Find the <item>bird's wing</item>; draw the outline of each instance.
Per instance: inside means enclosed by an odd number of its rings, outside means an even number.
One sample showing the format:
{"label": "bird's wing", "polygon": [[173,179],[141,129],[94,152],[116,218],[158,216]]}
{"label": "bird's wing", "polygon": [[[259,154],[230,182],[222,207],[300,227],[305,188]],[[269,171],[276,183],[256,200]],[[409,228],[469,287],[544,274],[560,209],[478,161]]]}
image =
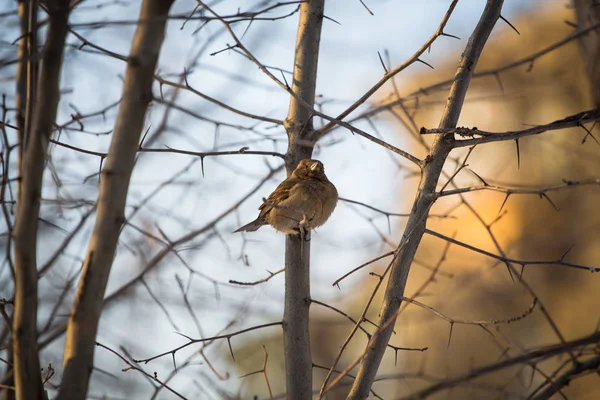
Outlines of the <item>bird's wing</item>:
{"label": "bird's wing", "polygon": [[259,217],[263,217],[267,214],[276,206],[280,204],[285,200],[289,198],[292,188],[297,184],[297,180],[288,178],[279,184],[277,188],[268,196],[266,200],[259,208],[260,212]]}

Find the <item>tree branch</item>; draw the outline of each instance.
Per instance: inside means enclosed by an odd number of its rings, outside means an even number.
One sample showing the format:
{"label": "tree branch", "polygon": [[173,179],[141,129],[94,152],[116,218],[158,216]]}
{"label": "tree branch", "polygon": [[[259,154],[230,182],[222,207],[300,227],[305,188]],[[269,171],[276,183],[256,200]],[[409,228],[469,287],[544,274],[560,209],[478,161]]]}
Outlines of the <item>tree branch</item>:
{"label": "tree branch", "polygon": [[485,190],[496,192],[504,193],[508,195],[516,194],[527,195],[535,194],[541,197],[548,192],[557,191],[564,189],[590,185],[596,185],[600,186],[600,178],[593,178],[574,181],[564,180],[562,184],[558,184],[544,187],[533,188],[521,187],[507,187],[489,184],[487,182],[483,184],[472,186],[440,191],[435,195],[440,197]]}
{"label": "tree branch", "polygon": [[600,268],[592,266],[583,265],[566,262],[561,258],[556,260],[541,261],[539,260],[518,260],[494,254],[462,242],[426,228],[425,233],[444,240],[448,242],[473,251],[506,263],[511,263],[523,266],[530,265],[558,265],[593,272],[600,272]]}
{"label": "tree branch", "polygon": [[[230,338],[249,332],[261,329],[268,327],[282,325],[282,322],[276,321],[278,322],[274,322],[257,325],[251,327],[227,334],[222,334],[210,337],[203,338],[199,339],[194,339],[184,336],[190,341],[173,349],[156,355],[145,359],[134,359],[135,362],[140,363],[148,363],[159,358],[169,355],[174,355],[178,351],[187,347],[194,344],[201,343],[210,342],[219,339],[227,339],[229,343],[229,347],[231,348]],[[232,356],[233,359],[233,353]]]}
{"label": "tree branch", "polygon": [[588,123],[600,121],[600,109],[592,109],[587,111],[581,112],[550,123],[542,125],[534,126],[530,128],[518,131],[496,132],[490,132],[481,130],[477,128],[467,128],[463,127],[446,129],[438,128],[431,129],[421,128],[420,134],[445,133],[457,134],[461,136],[481,136],[477,138],[461,140],[457,140],[454,147],[457,148],[494,142],[519,139],[523,137],[535,135],[548,131],[582,126]]}
{"label": "tree branch", "polygon": [[[383,328],[374,335],[361,362],[357,376],[348,398],[353,399],[365,399],[368,395],[392,333],[394,324],[387,323],[398,314],[410,267],[426,226],[427,215],[434,201],[429,195],[435,193],[438,180],[447,157],[454,146],[454,135],[447,134],[437,137],[425,161],[417,195],[399,247],[399,254],[394,260],[380,314],[379,326]],[[481,18],[470,39],[460,61],[440,124],[440,128],[449,129],[456,126],[473,73],[482,51],[501,12],[503,0],[488,0]]]}
{"label": "tree branch", "polygon": [[[459,0],[453,0],[446,12],[434,34],[407,60],[402,64],[392,70],[386,72],[382,78],[358,100],[334,119],[341,121],[352,112],[365,102],[389,80],[415,62],[420,61],[419,57],[426,51],[431,49],[432,44],[441,36],[456,38],[455,36],[444,33],[444,29]],[[335,122],[332,121],[318,131],[319,137],[323,136],[335,126]]]}
{"label": "tree branch", "polygon": [[[508,70],[516,68],[523,65],[530,64],[539,58],[551,53],[555,50],[570,43],[579,38],[586,36],[591,32],[600,28],[600,24],[595,24],[585,29],[581,29],[550,45],[536,52],[518,60],[493,69],[476,72],[472,78],[480,78],[490,76],[499,76],[499,74]],[[446,80],[422,88],[408,95],[401,99],[395,99],[392,101],[388,101],[362,114],[361,117],[367,117],[372,116],[383,110],[387,110],[396,105],[401,104],[409,99],[416,99],[418,96],[442,89],[452,82],[452,80]]]}
{"label": "tree branch", "polygon": [[573,341],[547,347],[527,352],[519,356],[503,360],[483,367],[477,368],[464,375],[454,378],[445,380],[428,388],[408,396],[402,398],[399,400],[419,400],[427,398],[443,390],[449,389],[467,381],[507,368],[524,363],[529,363],[534,361],[543,360],[553,356],[569,352],[580,347],[596,343],[600,340],[600,332],[596,332],[588,336]]}
{"label": "tree branch", "polygon": [[546,389],[531,399],[535,400],[545,400],[549,399],[567,385],[569,385],[572,380],[585,373],[590,373],[597,372],[598,368],[600,368],[600,356],[596,356],[588,360],[581,362],[579,362],[552,382],[548,382]]}
{"label": "tree branch", "polygon": [[[215,228],[216,225],[235,210],[243,203],[258,191],[277,172],[283,167],[281,167],[273,170],[243,197],[203,226],[185,234],[179,238],[171,242],[168,246],[163,248],[148,261],[143,269],[134,277],[120,287],[104,299],[104,308],[114,304],[118,304],[117,300],[121,299],[125,294],[155,268],[170,254],[177,248],[191,241],[201,235]],[[66,324],[61,324],[52,331],[44,340],[40,342],[39,347],[44,348],[57,339],[65,332],[67,328]]]}

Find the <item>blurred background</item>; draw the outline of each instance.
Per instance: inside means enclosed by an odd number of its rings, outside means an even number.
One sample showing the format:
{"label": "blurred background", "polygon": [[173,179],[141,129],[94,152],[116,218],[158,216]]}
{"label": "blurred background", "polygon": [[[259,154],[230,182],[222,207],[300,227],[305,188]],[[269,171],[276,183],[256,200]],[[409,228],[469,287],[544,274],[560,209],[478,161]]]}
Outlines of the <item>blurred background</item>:
{"label": "blurred background", "polygon": [[[230,284],[262,280],[283,267],[284,236],[267,227],[250,234],[231,234],[235,228],[255,218],[259,204],[285,176],[278,157],[239,155],[200,158],[183,154],[139,152],[129,192],[127,218],[113,267],[97,342],[136,359],[149,358],[187,343],[186,337],[204,338],[282,319],[284,274],[257,285]],[[53,144],[46,174],[41,215],[39,265],[46,268],[40,283],[40,325],[43,366],[53,365],[56,375],[48,384],[60,381],[64,329],[94,219],[93,209],[102,157],[89,152],[107,152],[120,97],[125,62],[107,53],[127,56],[141,2],[87,0],[74,9],[62,77],[62,94],[55,140],[88,152]],[[576,264],[600,266],[598,186],[589,185],[549,192],[551,202],[536,195],[512,195],[483,191],[441,198],[434,206],[428,228],[493,253],[524,260],[556,260],[572,247],[565,259]],[[433,34],[451,1],[364,1],[331,0],[326,3],[317,91],[320,110],[333,116],[344,110],[379,80],[385,71],[402,63]],[[391,345],[429,350],[387,352],[373,391],[384,399],[396,398],[532,347],[558,343],[557,336],[539,308],[514,323],[485,326],[454,324],[450,338],[450,324],[427,310],[408,304],[399,316]],[[208,14],[191,1],[176,1],[156,76],[191,88],[246,113],[284,120],[290,98],[232,46],[233,40],[219,22],[202,20]],[[595,107],[579,43],[573,41],[541,57],[508,70],[474,79],[458,125],[500,132],[546,123]],[[461,53],[486,3],[482,0],[460,0],[444,31],[461,39],[440,37],[422,58],[436,69],[417,62],[401,73],[348,118],[356,126],[423,159],[434,137],[415,134],[414,127],[437,127],[450,84]],[[513,282],[504,264],[457,246],[425,235],[411,270],[406,294],[457,320],[500,320],[520,316],[531,307],[533,298],[516,275]],[[354,273],[335,287],[331,284],[353,268],[397,247],[406,218],[377,212],[362,205],[341,201],[330,221],[312,236],[312,297],[358,319],[372,291],[387,263],[384,259]],[[189,398],[269,398],[263,374],[239,378],[263,367],[263,344],[269,356],[266,370],[274,395],[284,393],[281,327],[270,327],[230,338],[232,357],[226,339],[191,346],[140,366]],[[285,152],[288,143],[283,127],[235,114],[188,90],[156,83],[142,148],[196,151],[257,150]],[[600,145],[580,127],[547,133],[519,140],[519,160],[514,141],[477,146],[454,181],[458,188],[487,183],[510,187],[544,187],[571,181],[600,177]],[[392,213],[409,213],[419,179],[412,164],[346,130],[335,129],[316,145],[315,157],[321,160],[341,196]],[[475,71],[492,71],[528,56],[572,34],[577,18],[568,0],[506,0],[503,14],[520,32],[499,21]],[[537,295],[567,341],[593,332],[599,322],[599,279],[590,272],[553,265],[531,265],[522,270],[522,278]],[[297,21],[296,2],[273,10],[252,21],[243,20],[231,26],[258,59],[290,83]],[[466,399],[525,397],[564,361],[555,358],[535,366],[517,366],[446,391],[439,398]],[[98,348],[89,399],[170,399],[174,396],[130,369],[113,354]],[[315,384],[319,386],[354,324],[337,312],[313,303],[311,326]],[[15,1],[0,4],[0,89],[9,104],[14,97],[16,47],[19,31]],[[272,1],[212,1],[211,5],[220,16],[259,10],[278,4]],[[568,399],[596,399],[600,394],[597,375],[588,375],[562,391]],[[362,352],[368,338],[359,331],[336,367],[342,370]],[[12,281],[5,262],[0,271],[0,297],[11,297]],[[450,176],[462,162],[468,149],[453,151],[445,169]],[[346,398],[350,378],[327,396],[331,399]],[[366,316],[376,321],[382,293],[377,294]],[[3,151],[15,140],[15,133],[6,129]],[[11,208],[10,192],[2,200]],[[7,252],[5,234],[0,245]]]}

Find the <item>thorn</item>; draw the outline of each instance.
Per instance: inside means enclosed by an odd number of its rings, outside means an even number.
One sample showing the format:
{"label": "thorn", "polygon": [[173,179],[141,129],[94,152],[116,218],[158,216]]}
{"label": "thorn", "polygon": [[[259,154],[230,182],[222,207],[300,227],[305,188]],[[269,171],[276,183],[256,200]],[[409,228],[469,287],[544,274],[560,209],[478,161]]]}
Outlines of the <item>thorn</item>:
{"label": "thorn", "polygon": [[188,81],[188,72],[186,68],[184,68],[184,72],[183,76],[184,80],[184,83],[187,88],[191,88]]}
{"label": "thorn", "polygon": [[[580,127],[586,131],[586,134],[583,139],[581,143],[584,144],[586,141],[588,136],[590,136],[599,146],[600,144],[593,134],[592,135],[591,129],[587,129],[583,124],[579,124]],[[593,127],[592,128],[593,130]]]}
{"label": "thorn", "polygon": [[468,170],[473,174],[481,181],[484,186],[489,186],[489,184],[478,174],[474,171],[470,169]]}
{"label": "thorn", "polygon": [[240,40],[244,39],[244,38],[246,34],[249,30],[254,21],[254,19],[250,19],[250,21],[248,25],[242,34],[240,38]]}
{"label": "thorn", "polygon": [[559,209],[552,201],[546,193],[540,193],[540,198],[546,198],[548,201],[558,213]]}
{"label": "thorn", "polygon": [[235,363],[234,353],[233,352],[230,339],[232,338],[228,337],[227,336],[227,340],[231,356],[232,356],[232,359],[234,362]]}
{"label": "thorn", "polygon": [[494,72],[494,76],[499,86],[503,96],[505,96],[505,91],[504,86],[501,80],[500,75],[500,74],[496,72],[495,74]]}
{"label": "thorn", "polygon": [[330,17],[324,15],[323,18],[331,21],[341,26],[343,25],[334,19]]}
{"label": "thorn", "polygon": [[506,260],[505,263],[505,264],[507,268],[508,272],[512,282],[514,283],[515,282],[514,277],[511,270],[510,265]]}
{"label": "thorn", "polygon": [[367,6],[363,1],[364,0],[359,0],[360,2],[370,15],[374,16],[374,14]]}
{"label": "thorn", "polygon": [[385,65],[383,60],[379,51],[377,51],[378,56],[382,66],[386,74],[389,72]]}
{"label": "thorn", "polygon": [[525,267],[525,264],[521,264],[521,270],[519,278],[519,281],[522,281],[523,276]]}
{"label": "thorn", "polygon": [[448,341],[447,346],[447,348],[449,348],[451,340],[452,333],[454,324],[454,322],[450,322],[450,328]]}
{"label": "thorn", "polygon": [[442,32],[441,31],[440,36],[443,36],[453,38],[459,40],[461,40],[461,38],[457,36],[449,34]]}
{"label": "thorn", "polygon": [[560,258],[559,261],[563,261],[563,260],[571,250],[575,247],[575,243],[571,245],[563,254]]}
{"label": "thorn", "polygon": [[501,14],[499,18],[503,20],[506,23],[519,35],[520,35],[520,32],[505,18],[504,18]]}
{"label": "thorn", "polygon": [[573,28],[578,28],[578,25],[575,23],[571,21],[565,20],[564,23],[569,26]]}
{"label": "thorn", "polygon": [[161,228],[158,224],[159,223],[155,223],[154,225],[156,229],[157,229],[159,233],[166,242],[170,244],[172,243],[166,234]]}
{"label": "thorn", "polygon": [[534,64],[534,60],[531,60],[526,70],[527,73],[531,72],[533,70]]}
{"label": "thorn", "polygon": [[186,338],[187,339],[191,342],[195,340],[193,339],[189,336],[186,335],[179,332],[174,332],[174,333]]}
{"label": "thorn", "polygon": [[499,210],[498,214],[500,214],[500,213],[504,207],[508,199],[511,194],[511,193],[509,190],[506,194],[506,196]]}
{"label": "thorn", "polygon": [[[143,144],[146,138],[148,133],[149,133],[150,127],[150,125],[146,130],[139,145],[140,150],[143,146]],[[585,138],[584,139],[585,141]]]}
{"label": "thorn", "polygon": [[201,167],[203,179],[205,177],[204,164],[204,156],[200,156],[201,163]]}
{"label": "thorn", "polygon": [[282,77],[282,78],[284,82],[287,89],[290,89],[289,83],[288,83],[285,75],[282,70],[281,72],[280,70]]}
{"label": "thorn", "polygon": [[419,58],[417,58],[416,61],[420,62],[426,65],[432,69],[436,69],[433,66],[428,63],[424,61]]}
{"label": "thorn", "polygon": [[520,169],[520,153],[519,140],[517,139],[515,139],[516,149],[517,153],[517,157],[518,169]]}

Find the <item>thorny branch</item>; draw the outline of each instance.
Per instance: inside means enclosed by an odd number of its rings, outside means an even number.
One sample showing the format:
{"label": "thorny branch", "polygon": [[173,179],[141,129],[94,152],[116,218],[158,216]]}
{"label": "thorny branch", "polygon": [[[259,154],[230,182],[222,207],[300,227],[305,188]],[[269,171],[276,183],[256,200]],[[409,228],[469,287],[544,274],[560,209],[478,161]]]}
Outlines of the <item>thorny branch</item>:
{"label": "thorny branch", "polygon": [[462,242],[426,228],[425,233],[439,238],[459,246],[498,260],[508,264],[509,263],[520,265],[524,267],[528,265],[557,265],[594,272],[600,272],[600,268],[596,267],[577,264],[564,261],[562,257],[558,259],[545,261],[543,260],[518,260],[494,254]]}
{"label": "thorny branch", "polygon": [[[454,146],[454,137],[448,134],[439,136],[434,144],[423,168],[418,192],[406,228],[406,232],[398,248],[399,253],[394,259],[383,304],[380,312],[379,329],[368,344],[364,357],[360,357],[360,368],[348,399],[363,399],[367,397],[393,330],[393,324],[397,315],[408,277],[408,273],[418,246],[425,230],[426,219],[433,202],[428,196],[435,192],[437,183],[447,157]],[[488,0],[484,11],[478,24],[473,33],[461,58],[440,124],[441,129],[450,129],[456,126],[469,85],[480,55],[496,22],[500,17],[503,0]]]}
{"label": "thorny branch", "polygon": [[454,387],[459,384],[501,370],[517,365],[534,361],[541,361],[557,355],[566,353],[579,348],[597,343],[600,339],[600,332],[596,332],[588,336],[562,344],[555,345],[535,350],[528,351],[521,355],[503,360],[486,366],[474,369],[468,373],[455,378],[447,379],[437,384],[408,396],[404,397],[398,400],[416,400],[425,399],[438,392]]}
{"label": "thorny branch", "polygon": [[140,363],[148,363],[154,360],[165,356],[170,355],[174,356],[176,352],[182,349],[194,344],[208,342],[219,339],[227,339],[230,350],[232,359],[236,360],[235,359],[231,345],[231,338],[248,332],[265,328],[273,326],[281,326],[283,322],[279,321],[264,324],[256,325],[252,327],[240,330],[232,333],[219,335],[216,336],[198,339],[193,339],[189,337],[182,335],[188,339],[188,343],[175,348],[169,351],[161,353],[151,357],[144,359],[134,360],[135,362]]}
{"label": "thorny branch", "polygon": [[[474,79],[490,76],[500,76],[500,73],[525,65],[531,65],[535,60],[553,52],[561,47],[570,43],[600,28],[600,24],[595,24],[585,29],[576,31],[564,38],[530,55],[497,68],[488,70],[475,72],[473,76]],[[378,105],[360,115],[360,118],[368,118],[384,110],[390,109],[394,106],[399,105],[411,99],[416,99],[423,95],[426,95],[435,91],[448,87],[453,81],[451,78],[422,88],[401,98],[395,98],[390,101],[385,101],[380,105]]]}
{"label": "thorny branch", "polygon": [[[458,39],[456,36],[445,33],[444,29],[458,2],[458,0],[453,0],[447,10],[434,34],[407,60],[402,64],[390,71],[386,71],[383,77],[369,90],[349,107],[335,118],[335,122],[341,121],[353,111],[365,102],[390,79],[416,62],[423,62],[419,57],[426,51],[431,49],[432,44],[440,37],[443,36]],[[316,134],[320,137],[324,135],[332,129],[335,125],[334,120],[319,130]]]}
{"label": "thorny branch", "polygon": [[182,395],[169,386],[164,382],[159,379],[157,374],[155,371],[152,375],[143,370],[142,368],[134,364],[136,361],[132,362],[114,350],[103,344],[96,342],[96,346],[104,349],[108,351],[116,356],[125,363],[129,367],[121,369],[124,372],[131,370],[137,371],[141,373],[155,382],[160,386],[166,389],[172,393],[179,398],[186,400],[187,398]]}
{"label": "thorny branch", "polygon": [[[572,115],[548,124],[535,126],[530,128],[518,131],[498,132],[490,132],[481,130],[477,128],[467,128],[461,127],[457,128],[445,129],[436,128],[432,129],[421,128],[421,134],[442,133],[455,134],[461,136],[481,136],[477,138],[460,140],[456,141],[454,147],[457,148],[508,140],[517,140],[524,137],[535,135],[548,131],[564,129],[574,127],[580,127],[584,128],[584,124],[600,121],[600,109],[593,109]],[[585,130],[590,134],[589,130]]]}
{"label": "thorny branch", "polygon": [[485,190],[496,192],[504,193],[509,196],[514,194],[519,195],[535,195],[542,196],[548,192],[557,191],[569,188],[574,188],[582,186],[596,185],[600,185],[600,178],[593,179],[571,180],[566,180],[561,184],[559,184],[537,188],[533,187],[529,188],[525,187],[508,187],[491,184],[485,182],[481,185],[472,186],[446,190],[436,193],[436,196],[440,197]]}

